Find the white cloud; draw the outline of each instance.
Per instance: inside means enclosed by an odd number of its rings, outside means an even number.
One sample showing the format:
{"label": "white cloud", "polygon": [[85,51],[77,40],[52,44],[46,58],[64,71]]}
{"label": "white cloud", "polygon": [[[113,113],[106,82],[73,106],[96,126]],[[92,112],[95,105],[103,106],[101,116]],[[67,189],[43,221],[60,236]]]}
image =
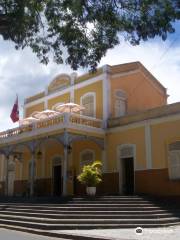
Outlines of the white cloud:
{"label": "white cloud", "polygon": [[72,71],[69,66],[61,65],[59,66],[53,63],[51,63],[47,66],[39,63],[37,57],[32,53],[30,49],[16,51],[12,43],[0,41],[0,93],[0,131],[9,128],[16,127],[18,124],[13,124],[9,116],[13,106],[15,99],[17,93],[20,101],[20,111],[22,116],[22,108],[23,102],[25,97],[33,95],[40,91],[42,91],[52,79],[56,75],[61,72],[67,72],[71,73]]}

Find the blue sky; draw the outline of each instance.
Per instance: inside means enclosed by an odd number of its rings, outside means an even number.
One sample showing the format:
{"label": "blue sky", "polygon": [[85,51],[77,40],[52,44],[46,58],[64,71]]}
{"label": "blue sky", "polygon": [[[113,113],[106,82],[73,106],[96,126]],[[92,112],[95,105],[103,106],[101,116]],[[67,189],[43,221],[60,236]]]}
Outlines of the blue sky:
{"label": "blue sky", "polygon": [[[13,124],[9,116],[15,99],[16,93],[19,95],[20,105],[20,111],[22,116],[22,107],[25,96],[31,96],[44,89],[51,80],[59,73],[70,73],[74,71],[67,65],[57,65],[52,62],[46,66],[39,63],[37,58],[31,51],[29,48],[22,51],[16,51],[12,42],[4,41],[0,38],[0,92],[1,90],[0,99],[0,131],[18,126],[17,124]],[[176,33],[168,36],[168,38],[165,42],[158,38],[145,42],[143,42],[138,46],[134,47],[123,41],[122,41],[120,45],[113,49],[108,51],[106,56],[101,61],[100,66],[107,64],[111,65],[135,61],[140,61],[167,89],[170,96],[167,102],[171,103],[180,101],[180,23],[175,23]],[[79,69],[78,74],[80,74],[86,70]]]}

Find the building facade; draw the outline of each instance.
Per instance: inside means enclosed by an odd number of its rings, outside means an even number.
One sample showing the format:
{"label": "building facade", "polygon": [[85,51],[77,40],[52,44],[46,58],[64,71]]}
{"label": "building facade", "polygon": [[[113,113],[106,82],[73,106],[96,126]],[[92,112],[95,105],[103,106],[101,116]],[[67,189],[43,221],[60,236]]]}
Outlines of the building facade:
{"label": "building facade", "polygon": [[45,196],[78,195],[85,193],[85,188],[77,181],[77,177],[84,165],[99,159],[102,163],[103,181],[98,187],[98,194],[127,194],[140,193],[164,196],[180,196],[180,103],[168,105],[166,90],[140,62],[135,62],[113,66],[105,65],[94,73],[90,73],[79,76],[75,73],[69,74],[61,74],[52,80],[45,90],[31,97],[26,98],[24,104],[24,118],[30,117],[35,111],[41,111],[54,108],[57,104],[72,102],[79,104],[85,108],[84,112],[76,113],[63,113],[55,117],[43,119],[31,124],[8,130],[0,133],[0,151],[1,155],[0,168],[0,194],[12,196]]}

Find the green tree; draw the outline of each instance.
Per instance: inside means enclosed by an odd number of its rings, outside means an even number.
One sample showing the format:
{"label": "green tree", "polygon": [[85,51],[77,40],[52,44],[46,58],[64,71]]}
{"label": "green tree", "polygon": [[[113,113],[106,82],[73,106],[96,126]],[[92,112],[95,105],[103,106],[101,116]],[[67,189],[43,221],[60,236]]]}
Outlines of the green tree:
{"label": "green tree", "polygon": [[[112,48],[120,43],[120,36],[122,36],[133,45],[137,45],[143,40],[147,40],[156,36],[160,36],[164,41],[167,37],[167,33],[174,33],[173,23],[180,18],[180,0],[0,0],[0,34],[4,40],[10,40],[14,42],[17,49],[29,46],[42,62],[47,64],[51,56],[57,64],[65,62],[71,65],[72,68],[76,70],[79,67],[89,67],[93,70],[97,65],[101,59],[106,53],[108,49]],[[63,60],[63,48],[67,49],[66,58]]]}

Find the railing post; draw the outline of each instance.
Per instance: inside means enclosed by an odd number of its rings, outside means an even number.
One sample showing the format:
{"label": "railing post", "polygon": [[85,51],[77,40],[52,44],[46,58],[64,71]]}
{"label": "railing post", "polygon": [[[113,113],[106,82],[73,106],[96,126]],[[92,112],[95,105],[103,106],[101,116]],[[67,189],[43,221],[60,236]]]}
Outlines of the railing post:
{"label": "railing post", "polygon": [[70,114],[66,112],[64,114],[64,124],[67,125],[69,124],[70,116]]}
{"label": "railing post", "polygon": [[107,128],[108,124],[107,125],[107,120],[102,120],[102,128],[105,129]]}
{"label": "railing post", "polygon": [[37,123],[35,122],[33,123],[32,124],[32,130],[35,130],[37,127]]}

